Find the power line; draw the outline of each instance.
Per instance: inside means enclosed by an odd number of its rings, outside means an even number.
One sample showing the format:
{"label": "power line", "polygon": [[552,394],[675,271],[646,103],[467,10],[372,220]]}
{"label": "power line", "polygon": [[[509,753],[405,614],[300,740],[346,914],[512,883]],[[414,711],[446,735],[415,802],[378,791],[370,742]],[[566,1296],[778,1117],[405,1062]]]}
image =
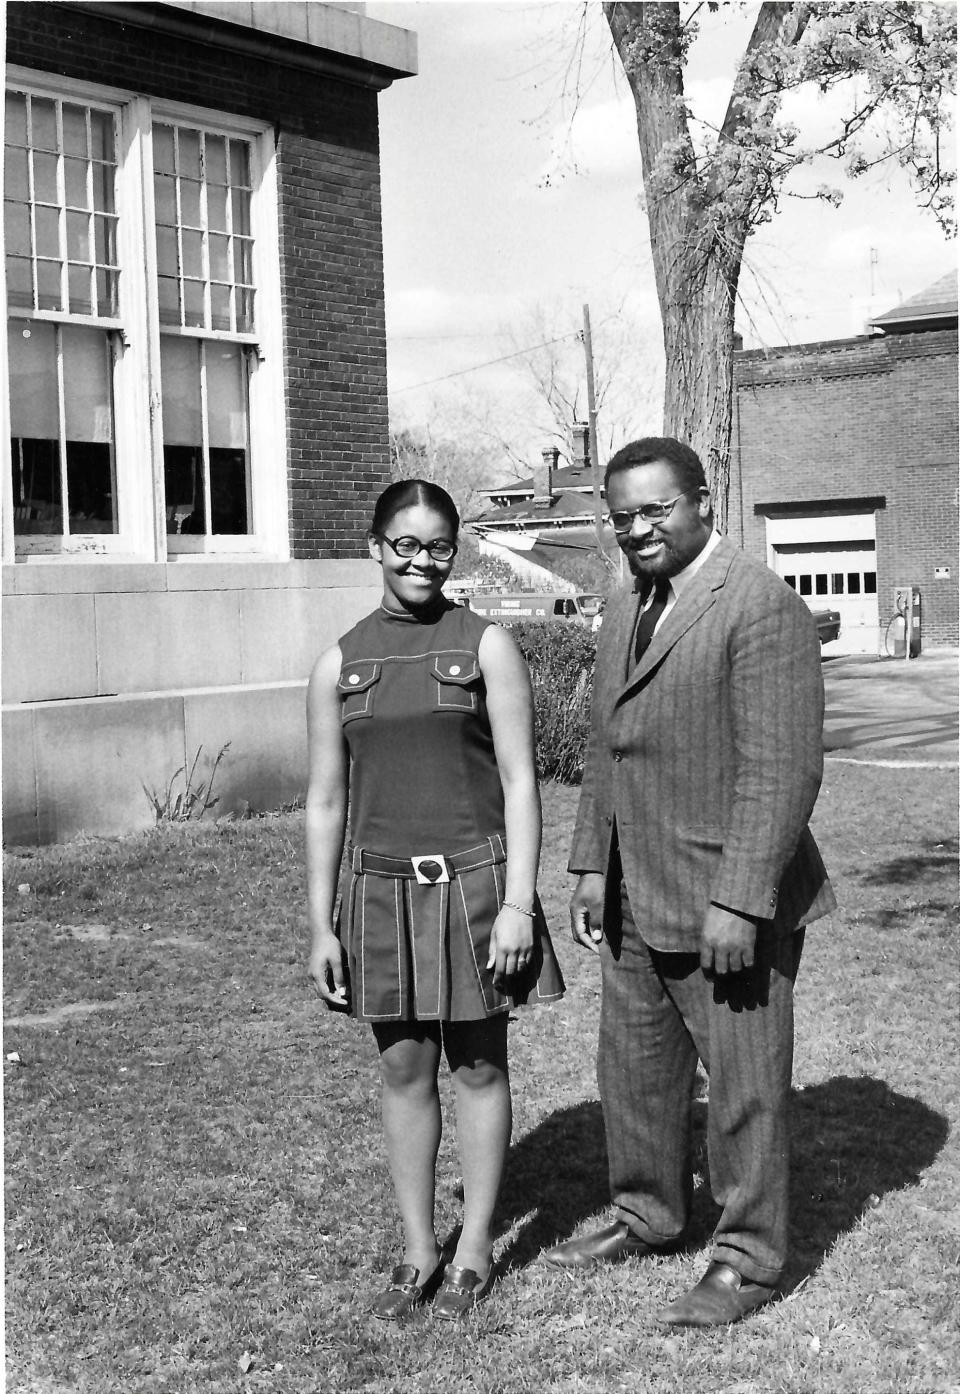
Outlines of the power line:
{"label": "power line", "polygon": [[576,330],[547,341],[526,348],[464,369],[455,371],[430,380],[400,388],[394,390],[393,395],[418,389],[477,371],[536,351],[541,348],[550,346],[571,339],[577,339],[581,337],[582,331]]}

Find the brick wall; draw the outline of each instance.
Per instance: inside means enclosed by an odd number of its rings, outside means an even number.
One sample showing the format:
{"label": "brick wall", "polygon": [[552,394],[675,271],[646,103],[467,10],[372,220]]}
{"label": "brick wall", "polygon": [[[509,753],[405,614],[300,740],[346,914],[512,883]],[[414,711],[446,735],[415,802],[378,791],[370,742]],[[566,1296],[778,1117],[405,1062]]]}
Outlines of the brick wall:
{"label": "brick wall", "polygon": [[[730,531],[751,553],[766,558],[765,519],[754,511],[757,504],[841,501],[885,497],[885,506],[877,510],[878,593],[881,625],[893,614],[893,587],[907,583],[919,585],[923,598],[923,632],[926,643],[958,643],[958,442],[957,331],[933,331],[738,353],[735,360],[735,416],[731,466]],[[950,567],[950,579],[936,579],[937,566]]]}
{"label": "brick wall", "polygon": [[277,140],[291,543],[296,558],[366,556],[365,531],[376,495],[389,478],[377,92],[268,60],[234,53],[54,4],[17,3],[7,6],[7,60],[14,64],[261,119],[274,125]]}

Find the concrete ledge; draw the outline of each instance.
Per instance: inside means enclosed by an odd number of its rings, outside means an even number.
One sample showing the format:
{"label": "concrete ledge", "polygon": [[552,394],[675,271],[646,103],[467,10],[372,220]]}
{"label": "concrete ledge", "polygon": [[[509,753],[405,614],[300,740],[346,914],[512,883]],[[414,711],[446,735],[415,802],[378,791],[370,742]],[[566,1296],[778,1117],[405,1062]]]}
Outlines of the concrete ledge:
{"label": "concrete ledge", "polygon": [[[155,813],[144,787],[162,798],[177,769],[191,764],[199,746],[203,748],[196,779],[206,779],[218,751],[229,742],[230,748],[218,770],[213,792],[220,800],[207,817],[250,809],[268,809],[302,796],[306,789],[305,682],[198,690],[181,694],[161,693],[3,708],[3,832],[5,843],[41,845],[83,835],[115,836],[154,826]],[[174,782],[174,795],[185,787],[182,775]]]}

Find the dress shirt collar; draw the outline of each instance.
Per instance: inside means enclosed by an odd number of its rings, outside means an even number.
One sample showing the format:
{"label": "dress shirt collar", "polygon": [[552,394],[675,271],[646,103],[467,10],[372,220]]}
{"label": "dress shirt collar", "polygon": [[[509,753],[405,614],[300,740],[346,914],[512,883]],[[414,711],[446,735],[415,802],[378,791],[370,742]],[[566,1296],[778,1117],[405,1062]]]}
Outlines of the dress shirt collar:
{"label": "dress shirt collar", "polygon": [[721,535],[713,528],[706,543],[702,549],[692,561],[682,570],[670,578],[670,585],[674,596],[678,598],[684,589],[693,579],[722,540]]}

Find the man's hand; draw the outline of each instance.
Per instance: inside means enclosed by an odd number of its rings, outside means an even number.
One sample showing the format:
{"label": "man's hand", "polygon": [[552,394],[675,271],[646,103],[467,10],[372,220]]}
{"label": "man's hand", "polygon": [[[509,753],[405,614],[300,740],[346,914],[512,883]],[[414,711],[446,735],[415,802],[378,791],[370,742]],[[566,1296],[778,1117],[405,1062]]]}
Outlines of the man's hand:
{"label": "man's hand", "polygon": [[581,875],[573,893],[570,904],[571,929],[575,942],[599,954],[599,945],[602,938],[602,931],[605,878],[602,873],[591,872]]}
{"label": "man's hand", "polygon": [[756,933],[755,921],[723,907],[711,904],[708,908],[701,934],[700,961],[702,969],[719,975],[736,972],[753,967]]}

